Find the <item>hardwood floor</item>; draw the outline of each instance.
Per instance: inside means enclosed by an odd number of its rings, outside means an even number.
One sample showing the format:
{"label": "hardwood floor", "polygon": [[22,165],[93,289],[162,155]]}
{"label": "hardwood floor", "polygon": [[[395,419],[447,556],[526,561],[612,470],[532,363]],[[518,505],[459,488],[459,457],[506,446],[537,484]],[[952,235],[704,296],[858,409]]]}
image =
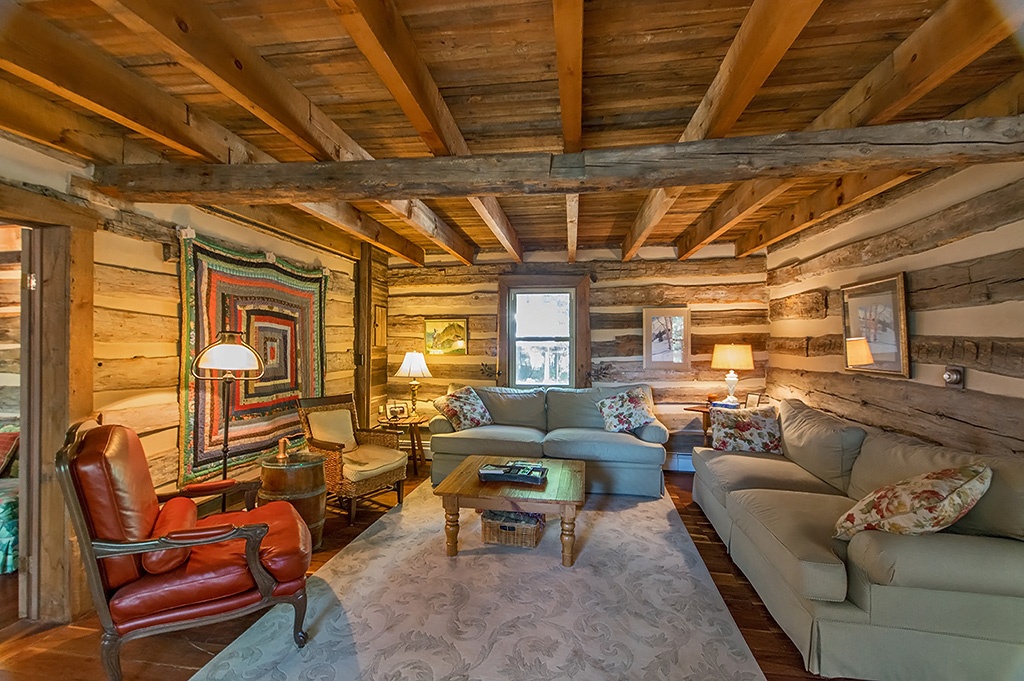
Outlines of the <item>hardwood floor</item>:
{"label": "hardwood floor", "polygon": [[[666,479],[668,492],[768,681],[787,681],[822,678],[805,672],[798,652],[774,622],[750,585],[732,563],[710,524],[691,499],[692,474],[668,473]],[[94,615],[65,626],[45,627],[17,623],[0,632],[0,681],[27,681],[58,674],[62,681],[105,681],[98,657],[100,627]],[[131,641],[122,646],[121,657],[125,681],[152,679],[174,681],[187,679],[262,615],[258,613],[226,623]],[[315,571],[380,517],[396,499],[381,496],[382,505],[362,504],[355,524],[349,527],[344,512],[328,510],[323,545],[314,556],[310,571]],[[406,481],[406,493],[429,478],[429,465],[421,467],[421,475]]]}
{"label": "hardwood floor", "polygon": [[1,629],[17,621],[18,617],[18,577],[17,573],[0,575],[0,629]]}

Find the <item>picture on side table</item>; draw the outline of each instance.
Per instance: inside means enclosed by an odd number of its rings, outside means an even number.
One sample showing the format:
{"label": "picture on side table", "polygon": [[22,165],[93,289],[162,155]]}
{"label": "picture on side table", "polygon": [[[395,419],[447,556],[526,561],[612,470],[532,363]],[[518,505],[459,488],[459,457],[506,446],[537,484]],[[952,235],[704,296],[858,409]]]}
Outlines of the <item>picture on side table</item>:
{"label": "picture on side table", "polygon": [[426,355],[468,355],[468,318],[438,318],[425,320],[424,342]]}
{"label": "picture on side table", "polygon": [[910,378],[904,276],[902,272],[895,276],[866,283],[842,287],[843,302],[844,348],[845,365],[848,370],[893,374]]}

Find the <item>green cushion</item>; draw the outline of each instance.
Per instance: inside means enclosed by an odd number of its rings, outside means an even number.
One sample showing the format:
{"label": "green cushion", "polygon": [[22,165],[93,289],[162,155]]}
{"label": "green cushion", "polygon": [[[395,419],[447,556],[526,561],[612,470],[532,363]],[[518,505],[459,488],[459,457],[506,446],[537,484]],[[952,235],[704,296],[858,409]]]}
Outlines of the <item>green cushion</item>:
{"label": "green cushion", "polygon": [[497,425],[520,426],[544,430],[547,426],[544,389],[520,389],[500,387],[475,387],[474,390],[490,413],[493,423]]}
{"label": "green cushion", "polygon": [[654,403],[650,386],[645,384],[633,384],[610,387],[600,387],[580,389],[558,388],[548,388],[547,393],[547,430],[552,431],[562,428],[591,428],[604,430],[605,423],[597,403],[602,400],[633,388],[639,388],[643,390],[650,403]]}
{"label": "green cushion", "polygon": [[545,456],[566,459],[578,459],[588,461],[612,461],[663,465],[666,458],[666,449],[659,444],[646,442],[629,433],[618,433],[586,428],[561,428],[550,432],[544,437],[543,450]]}
{"label": "green cushion", "polygon": [[849,486],[850,474],[866,434],[864,430],[852,424],[807,406],[799,400],[787,399],[782,402],[780,408],[780,420],[782,432],[782,449],[785,456],[838,490],[845,492]]}
{"label": "green cushion", "polygon": [[721,504],[725,505],[728,491],[750,489],[776,489],[809,492],[823,494],[839,494],[836,490],[795,463],[778,454],[746,452],[728,452],[699,447],[694,449],[692,461],[697,477]]}
{"label": "green cushion", "polygon": [[450,433],[437,433],[431,436],[431,451],[446,454],[504,456],[539,457],[543,456],[542,445],[544,433],[537,429],[518,426],[487,425]]}

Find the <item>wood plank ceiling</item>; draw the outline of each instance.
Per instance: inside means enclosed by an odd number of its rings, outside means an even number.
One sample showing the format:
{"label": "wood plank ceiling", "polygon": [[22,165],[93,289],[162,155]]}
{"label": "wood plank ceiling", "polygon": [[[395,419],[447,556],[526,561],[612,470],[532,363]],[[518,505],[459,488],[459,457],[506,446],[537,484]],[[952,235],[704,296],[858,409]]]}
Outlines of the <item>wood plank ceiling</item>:
{"label": "wood plank ceiling", "polygon": [[[1016,33],[1024,20],[1023,0],[612,0],[21,0],[0,0],[0,129],[105,164],[205,162],[220,163],[339,161],[540,151],[553,153],[938,119],[1018,114],[1024,87],[1024,61]],[[746,255],[907,180],[913,173],[874,170],[830,178],[760,178],[740,183],[598,193],[314,202],[298,201],[288,206],[217,206],[218,210],[314,240],[329,232],[333,250],[352,253],[355,241],[368,241],[415,264],[436,252],[470,264],[479,252],[501,252],[518,261],[528,251],[561,251],[572,261],[578,249],[621,249],[622,258],[643,257],[642,246],[676,246],[684,259],[712,242],[736,242],[738,255]]]}

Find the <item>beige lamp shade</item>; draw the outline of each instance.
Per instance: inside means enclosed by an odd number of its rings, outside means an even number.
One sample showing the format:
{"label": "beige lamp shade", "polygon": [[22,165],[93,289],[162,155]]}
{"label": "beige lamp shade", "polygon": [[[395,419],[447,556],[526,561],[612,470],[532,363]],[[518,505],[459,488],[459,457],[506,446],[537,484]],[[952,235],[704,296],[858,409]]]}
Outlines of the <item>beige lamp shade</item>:
{"label": "beige lamp shade", "polygon": [[749,371],[754,369],[751,344],[717,344],[714,346],[711,367],[715,369]]}
{"label": "beige lamp shade", "polygon": [[425,362],[425,358],[422,352],[410,351],[405,354],[403,361],[395,377],[408,377],[412,378],[425,377],[432,377],[432,376]]}
{"label": "beige lamp shade", "polygon": [[[264,371],[264,362],[255,349],[242,340],[240,331],[223,331],[219,333],[216,341],[202,349],[196,357],[192,366],[192,374],[198,378],[206,379],[217,378],[208,372],[217,371],[225,372],[224,378],[230,377],[236,380],[251,380],[261,377]],[[256,375],[242,376],[234,375],[238,372],[252,372]]]}
{"label": "beige lamp shade", "polygon": [[874,361],[868,341],[864,336],[846,339],[846,348],[847,366],[859,366],[872,365]]}

